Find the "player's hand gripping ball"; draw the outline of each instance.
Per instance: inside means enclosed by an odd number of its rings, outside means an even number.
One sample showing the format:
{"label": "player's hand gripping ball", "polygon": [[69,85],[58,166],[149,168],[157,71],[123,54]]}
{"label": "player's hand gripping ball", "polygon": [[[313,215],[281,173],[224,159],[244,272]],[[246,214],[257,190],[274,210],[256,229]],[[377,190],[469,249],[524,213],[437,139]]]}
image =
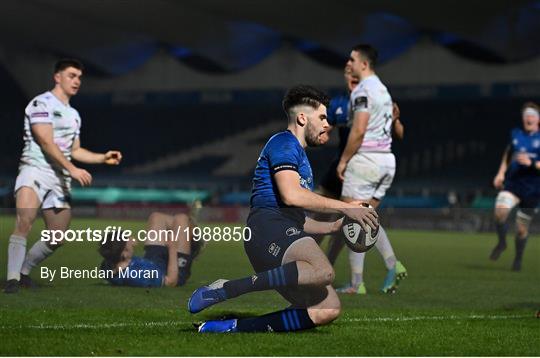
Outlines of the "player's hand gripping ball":
{"label": "player's hand gripping ball", "polygon": [[371,228],[368,224],[365,230],[357,221],[345,216],[343,220],[342,229],[345,238],[345,242],[352,251],[361,253],[366,252],[372,248],[375,244],[379,236],[379,224],[377,223],[376,229]]}

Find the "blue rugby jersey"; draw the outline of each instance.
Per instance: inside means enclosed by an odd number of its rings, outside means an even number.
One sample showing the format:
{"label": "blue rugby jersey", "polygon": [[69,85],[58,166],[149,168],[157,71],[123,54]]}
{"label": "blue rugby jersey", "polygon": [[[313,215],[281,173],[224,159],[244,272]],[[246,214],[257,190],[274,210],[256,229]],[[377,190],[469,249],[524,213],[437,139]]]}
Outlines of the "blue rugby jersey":
{"label": "blue rugby jersey", "polygon": [[338,133],[339,142],[338,146],[339,150],[339,155],[342,154],[346,146],[350,130],[351,129],[347,126],[349,109],[349,95],[341,95],[332,98],[329,105],[328,112],[328,122],[332,127],[337,127]]}
{"label": "blue rugby jersey", "polygon": [[[252,190],[251,203],[251,208],[289,208],[283,202],[280,197],[278,188],[273,178],[274,174],[282,170],[293,170],[298,172],[300,176],[300,185],[304,188],[313,191],[314,186],[312,170],[304,148],[300,144],[297,138],[289,131],[284,131],[276,134],[269,139],[262,151],[258,159],[254,173]],[[303,209],[294,210],[292,209],[285,212],[287,214],[292,214],[293,218],[303,223],[305,216]]]}
{"label": "blue rugby jersey", "polygon": [[530,196],[540,196],[540,171],[533,167],[529,167],[521,165],[515,159],[517,154],[522,153],[526,153],[534,161],[540,161],[540,132],[528,133],[519,128],[511,130],[511,141],[510,145],[512,157],[508,168],[505,175],[504,188],[522,198]]}
{"label": "blue rugby jersey", "polygon": [[[163,267],[161,267],[152,261],[144,258],[134,256],[127,267],[121,270],[125,273],[125,277],[120,277],[120,271],[116,272],[113,278],[109,278],[108,281],[114,285],[141,287],[162,287],[165,275],[165,271]],[[145,273],[150,276],[152,277],[145,277]]]}

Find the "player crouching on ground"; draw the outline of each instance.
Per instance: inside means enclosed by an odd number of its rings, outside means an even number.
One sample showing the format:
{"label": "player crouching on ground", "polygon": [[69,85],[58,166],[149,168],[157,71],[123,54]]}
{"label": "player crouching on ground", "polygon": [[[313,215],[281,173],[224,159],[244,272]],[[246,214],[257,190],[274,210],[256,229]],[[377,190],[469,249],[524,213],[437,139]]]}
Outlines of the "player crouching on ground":
{"label": "player crouching on ground", "polygon": [[276,290],[291,304],[289,308],[257,317],[206,321],[198,327],[199,332],[285,332],[302,330],[328,324],[337,318],[341,311],[340,301],[332,285],[335,274],[332,266],[311,235],[330,233],[339,229],[343,223],[341,219],[335,222],[318,222],[306,216],[306,210],[347,215],[365,227],[376,229],[378,216],[373,209],[359,207],[359,203],[347,203],[313,193],[313,174],[304,148],[322,145],[328,141],[327,131],[329,127],[326,110],[329,100],[325,94],[310,86],[295,86],[287,92],[283,101],[283,108],[287,116],[287,128],[270,138],[261,152],[254,171],[250,213],[246,222],[252,233],[251,239],[244,242],[244,249],[256,274],[233,280],[218,280],[209,285],[198,288],[189,299],[188,308],[191,313],[197,313],[215,304],[255,291]]}
{"label": "player crouching on ground", "polygon": [[171,230],[175,233],[180,226],[178,239],[176,239],[170,235],[166,238],[154,241],[144,241],[144,257],[133,256],[137,242],[133,237],[128,241],[111,239],[120,236],[115,233],[110,234],[105,244],[101,245],[98,251],[104,259],[101,265],[101,270],[113,270],[115,276],[107,279],[112,285],[143,287],[180,286],[185,284],[190,277],[192,260],[200,253],[202,242],[193,240],[193,235],[188,236],[184,229],[189,226],[192,231],[196,224],[192,218],[185,214],[168,215],[155,212],[149,216],[147,224],[148,231]]}

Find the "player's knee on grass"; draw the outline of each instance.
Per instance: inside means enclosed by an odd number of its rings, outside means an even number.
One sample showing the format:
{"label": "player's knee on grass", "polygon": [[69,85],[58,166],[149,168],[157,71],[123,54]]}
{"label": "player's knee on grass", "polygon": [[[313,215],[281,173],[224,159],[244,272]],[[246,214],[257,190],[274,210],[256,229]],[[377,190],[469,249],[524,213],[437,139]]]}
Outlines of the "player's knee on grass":
{"label": "player's knee on grass", "polygon": [[334,289],[330,286],[326,287],[327,294],[325,299],[319,303],[313,306],[308,308],[308,313],[310,317],[315,325],[323,325],[328,324],[337,319],[341,312],[341,304],[339,298],[336,293]]}
{"label": "player's knee on grass", "polygon": [[338,318],[341,312],[341,308],[334,308],[322,309],[316,308],[318,309],[308,309],[308,313],[311,319],[315,325],[319,326],[328,324]]}

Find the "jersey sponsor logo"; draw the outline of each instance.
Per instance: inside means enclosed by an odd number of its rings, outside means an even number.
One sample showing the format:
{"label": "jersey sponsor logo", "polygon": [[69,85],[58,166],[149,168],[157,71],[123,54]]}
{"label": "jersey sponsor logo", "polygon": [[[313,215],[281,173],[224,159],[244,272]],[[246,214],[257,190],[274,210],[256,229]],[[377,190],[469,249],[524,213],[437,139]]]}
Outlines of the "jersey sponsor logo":
{"label": "jersey sponsor logo", "polygon": [[31,118],[46,117],[50,116],[48,112],[35,112],[30,115]]}
{"label": "jersey sponsor logo", "polygon": [[311,184],[313,180],[312,177],[304,178],[300,177],[300,184],[303,188],[308,189],[310,189],[310,184]]}
{"label": "jersey sponsor logo", "polygon": [[53,114],[54,118],[55,117],[61,118],[62,117],[62,113],[59,111],[54,111]]}
{"label": "jersey sponsor logo", "polygon": [[368,98],[365,96],[359,96],[361,97],[357,97],[354,101],[354,110],[367,109],[368,105]]}
{"label": "jersey sponsor logo", "polygon": [[270,254],[276,257],[277,257],[281,249],[281,247],[274,243],[271,243],[268,250]]}
{"label": "jersey sponsor logo", "polygon": [[286,230],[286,235],[290,237],[291,236],[299,235],[301,232],[300,230],[294,227],[291,227]]}

